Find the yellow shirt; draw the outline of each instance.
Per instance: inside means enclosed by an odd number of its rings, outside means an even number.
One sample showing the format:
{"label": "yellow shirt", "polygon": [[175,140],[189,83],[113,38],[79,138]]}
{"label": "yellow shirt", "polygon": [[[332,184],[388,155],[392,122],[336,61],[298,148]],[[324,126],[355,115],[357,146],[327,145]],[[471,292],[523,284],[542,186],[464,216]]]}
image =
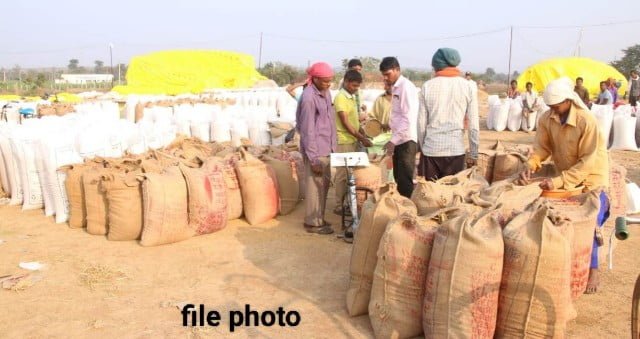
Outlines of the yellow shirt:
{"label": "yellow shirt", "polygon": [[601,186],[608,187],[609,183],[609,162],[606,142],[600,132],[595,118],[590,112],[573,104],[570,110],[565,125],[561,124],[559,116],[550,110],[543,114],[540,118],[534,144],[533,154],[528,162],[529,168],[535,171],[540,168],[540,163],[551,156],[556,167],[561,174],[553,179],[554,188],[571,189],[581,184],[590,190]]}
{"label": "yellow shirt", "polygon": [[385,125],[389,125],[389,119],[391,108],[391,96],[387,97],[384,93],[375,100],[370,116],[371,117],[377,120],[381,123]]}
{"label": "yellow shirt", "polygon": [[344,111],[347,115],[347,120],[356,131],[360,129],[360,124],[358,116],[357,101],[356,95],[352,95],[343,88],[342,88],[336,96],[334,102],[334,106],[336,114],[336,125],[338,144],[342,145],[347,144],[352,144],[357,142],[356,137],[349,133],[340,120],[338,113]]}

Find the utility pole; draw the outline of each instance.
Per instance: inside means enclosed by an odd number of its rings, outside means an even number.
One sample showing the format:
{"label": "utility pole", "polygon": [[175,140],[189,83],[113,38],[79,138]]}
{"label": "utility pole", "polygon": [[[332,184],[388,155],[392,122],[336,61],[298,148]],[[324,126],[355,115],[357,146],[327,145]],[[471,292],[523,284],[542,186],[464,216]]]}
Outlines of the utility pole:
{"label": "utility pole", "polygon": [[259,54],[258,69],[262,68],[261,67],[262,50],[263,42],[263,32],[261,32],[260,35],[259,50]]}
{"label": "utility pole", "polygon": [[512,82],[511,81],[511,70],[512,54],[512,50],[513,32],[513,26],[511,26],[510,29],[510,38],[509,53],[508,72],[508,83]]}
{"label": "utility pole", "polygon": [[583,27],[581,27],[579,33],[578,42],[576,48],[576,52],[574,55],[578,54],[577,55],[577,57],[580,57],[581,53],[581,44],[583,33]]}
{"label": "utility pole", "polygon": [[114,85],[113,68],[113,53],[112,53],[114,45],[112,44],[114,43],[110,43],[109,45],[110,57],[110,73],[112,76],[111,86],[113,87]]}

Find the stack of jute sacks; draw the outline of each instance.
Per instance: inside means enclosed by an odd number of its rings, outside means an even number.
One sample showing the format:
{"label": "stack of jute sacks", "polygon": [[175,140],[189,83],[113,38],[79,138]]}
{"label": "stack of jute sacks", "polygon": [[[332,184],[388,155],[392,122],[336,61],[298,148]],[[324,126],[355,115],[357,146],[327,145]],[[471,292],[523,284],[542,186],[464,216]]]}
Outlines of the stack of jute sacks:
{"label": "stack of jute sacks", "polygon": [[288,152],[275,147],[251,147],[237,149],[227,144],[206,143],[194,138],[179,138],[163,150],[155,150],[139,155],[131,155],[121,158],[96,158],[61,168],[67,175],[65,186],[70,208],[69,224],[71,228],[85,228],[88,233],[96,235],[106,235],[109,240],[139,240],[142,246],[152,246],[178,242],[194,236],[216,232],[224,228],[229,220],[237,219],[244,215],[248,223],[253,225],[265,222],[281,214],[289,214],[304,195],[300,195],[298,173],[302,159],[298,152]]}
{"label": "stack of jute sacks", "polygon": [[458,337],[492,338],[497,337],[560,337],[564,335],[567,322],[577,315],[572,303],[586,288],[595,223],[600,204],[598,192],[591,192],[563,200],[540,198],[541,190],[537,184],[520,185],[515,176],[489,184],[480,169],[476,167],[436,181],[420,180],[410,200],[401,196],[392,182],[380,187],[364,204],[360,226],[355,236],[350,266],[350,283],[346,298],[348,312],[352,317],[368,313],[376,338],[410,338],[424,334],[425,338]]}
{"label": "stack of jute sacks", "polygon": [[37,110],[38,116],[44,116],[53,115],[62,116],[66,114],[71,113],[75,111],[73,104],[69,103],[53,103],[46,105],[38,105]]}
{"label": "stack of jute sacks", "polygon": [[[480,172],[489,183],[500,181],[514,176],[523,171],[527,167],[526,162],[532,150],[531,145],[519,144],[506,145],[499,141],[490,147],[486,148],[480,148],[478,152],[478,168]],[[609,158],[609,171],[610,175],[609,186],[607,191],[610,201],[610,217],[612,220],[619,216],[624,216],[626,211],[625,185],[626,173],[626,169],[621,165]],[[556,175],[548,172],[546,176]],[[552,165],[551,161],[546,164]]]}

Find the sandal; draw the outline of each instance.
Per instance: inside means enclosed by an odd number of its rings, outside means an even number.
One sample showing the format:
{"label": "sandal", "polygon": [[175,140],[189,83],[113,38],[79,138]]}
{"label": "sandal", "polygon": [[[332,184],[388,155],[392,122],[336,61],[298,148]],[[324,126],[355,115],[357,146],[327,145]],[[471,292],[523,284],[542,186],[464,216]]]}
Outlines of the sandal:
{"label": "sandal", "polygon": [[343,240],[348,243],[353,243],[354,236],[353,232],[352,227],[349,227],[344,231]]}
{"label": "sandal", "polygon": [[322,226],[315,226],[304,224],[305,229],[308,233],[312,233],[324,235],[331,234],[335,231],[329,226],[324,225]]}
{"label": "sandal", "polygon": [[[333,213],[339,216],[342,216],[343,214],[343,209],[340,207],[336,207],[333,211]],[[347,216],[351,216],[351,213],[350,208],[345,206],[344,209],[344,215]]]}

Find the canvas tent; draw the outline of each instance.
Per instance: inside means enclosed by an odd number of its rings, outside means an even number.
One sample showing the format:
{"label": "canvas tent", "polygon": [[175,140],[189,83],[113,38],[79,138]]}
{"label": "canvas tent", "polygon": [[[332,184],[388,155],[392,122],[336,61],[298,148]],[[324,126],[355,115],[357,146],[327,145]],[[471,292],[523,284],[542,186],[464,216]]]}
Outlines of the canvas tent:
{"label": "canvas tent", "polygon": [[246,54],[227,51],[205,50],[179,50],[175,51],[164,51],[133,57],[129,65],[126,76],[127,86],[116,86],[113,90],[121,94],[161,94],[174,95],[184,93],[200,93],[207,89],[232,88],[248,88],[258,81],[267,79],[256,71],[253,57]]}
{"label": "canvas tent", "polygon": [[526,82],[532,82],[535,90],[542,93],[547,84],[551,81],[564,76],[568,77],[574,80],[578,77],[584,78],[584,85],[588,90],[592,98],[597,96],[599,92],[599,83],[611,77],[622,83],[618,92],[621,97],[625,93],[627,86],[627,81],[625,76],[608,64],[588,58],[570,57],[572,58],[557,58],[545,60],[529,67],[517,78],[519,91],[524,91]]}

